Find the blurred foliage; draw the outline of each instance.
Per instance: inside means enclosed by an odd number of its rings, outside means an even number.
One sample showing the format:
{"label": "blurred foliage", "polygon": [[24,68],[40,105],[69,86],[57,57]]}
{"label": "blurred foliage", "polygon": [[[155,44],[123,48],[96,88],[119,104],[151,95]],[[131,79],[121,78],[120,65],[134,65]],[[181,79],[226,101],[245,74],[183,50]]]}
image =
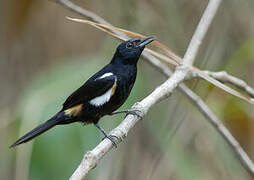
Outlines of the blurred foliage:
{"label": "blurred foliage", "polygon": [[[34,127],[48,119],[59,110],[66,97],[77,88],[96,71],[109,61],[119,42],[88,26],[67,21],[64,16],[78,16],[53,1],[9,0],[2,0],[0,4],[0,72],[0,90],[1,94],[0,109],[0,179],[67,179],[78,165],[85,151],[90,149],[100,142],[102,136],[98,130],[91,125],[83,126],[79,123],[67,126],[58,126],[31,142],[14,149],[8,149],[9,145],[20,136]],[[191,103],[181,94],[177,90],[170,98],[153,107],[146,117],[130,132],[127,139],[115,150],[106,156],[89,175],[88,180],[103,179],[117,180],[142,179],[146,180],[159,179],[196,179],[252,179],[243,168],[228,145]],[[72,2],[93,11],[103,17],[114,25],[149,35],[154,35],[179,55],[183,55],[197,24],[208,1],[198,0],[160,0],[120,1],[116,0],[102,1],[88,1],[83,0]],[[252,20],[254,15],[254,0],[235,1],[223,1],[223,2],[203,44],[195,65],[203,69],[218,71],[225,69],[230,73],[247,81],[250,85],[254,86],[254,53],[254,24]],[[254,159],[253,126],[254,111],[252,106],[219,90],[205,81],[195,80],[186,84],[201,96],[229,129],[253,160]],[[142,99],[166,79],[145,61],[140,60],[138,79],[127,103],[120,109],[127,109],[134,103]],[[108,116],[104,117],[100,123],[108,132],[117,125],[124,116],[120,115],[112,117]]]}

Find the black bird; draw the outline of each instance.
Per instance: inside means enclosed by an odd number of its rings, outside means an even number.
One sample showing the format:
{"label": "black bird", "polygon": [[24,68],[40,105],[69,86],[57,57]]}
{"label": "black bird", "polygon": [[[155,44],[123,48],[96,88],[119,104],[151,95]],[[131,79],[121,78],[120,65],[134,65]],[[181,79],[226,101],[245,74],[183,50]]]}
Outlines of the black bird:
{"label": "black bird", "polygon": [[152,35],[142,39],[134,38],[124,42],[119,45],[110,63],[103,68],[86,81],[83,85],[69,96],[64,103],[62,109],[57,114],[47,121],[26,134],[9,147],[13,147],[26,142],[43,133],[53,127],[57,125],[67,124],[77,122],[81,122],[85,124],[93,123],[102,133],[114,143],[113,139],[99,126],[98,121],[105,115],[111,115],[119,113],[124,113],[138,115],[135,111],[131,110],[115,112],[127,99],[136,80],[137,68],[137,63],[142,52],[147,44],[153,41]]}

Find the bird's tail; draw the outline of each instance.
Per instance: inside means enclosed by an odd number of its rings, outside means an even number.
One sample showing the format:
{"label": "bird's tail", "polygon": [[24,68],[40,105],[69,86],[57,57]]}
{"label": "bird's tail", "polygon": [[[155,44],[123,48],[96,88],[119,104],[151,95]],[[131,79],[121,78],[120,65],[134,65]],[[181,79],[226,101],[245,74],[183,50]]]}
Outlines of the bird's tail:
{"label": "bird's tail", "polygon": [[10,146],[10,148],[14,147],[23,143],[27,142],[41,134],[50,129],[61,122],[63,120],[64,116],[63,112],[60,112],[50,119],[44,123],[38,126],[26,134],[22,137],[20,138]]}

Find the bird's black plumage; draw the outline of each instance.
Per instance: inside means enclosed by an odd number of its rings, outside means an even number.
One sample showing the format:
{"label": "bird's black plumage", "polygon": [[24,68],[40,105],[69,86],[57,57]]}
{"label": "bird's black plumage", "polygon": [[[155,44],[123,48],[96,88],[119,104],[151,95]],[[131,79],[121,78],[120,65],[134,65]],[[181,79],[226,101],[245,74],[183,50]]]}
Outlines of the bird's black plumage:
{"label": "bird's black plumage", "polygon": [[102,116],[111,114],[121,106],[127,99],[136,80],[137,68],[137,62],[142,52],[146,45],[153,41],[152,36],[147,37],[142,39],[134,38],[124,42],[119,45],[110,63],[103,68],[86,81],[83,85],[69,96],[63,104],[62,109],[54,116],[43,124],[40,125],[16,141],[11,147],[13,147],[28,141],[48,130],[56,125],[63,124],[67,124],[75,122],[82,122],[85,124],[93,123],[102,131],[105,136],[108,136],[103,129],[97,124]]}

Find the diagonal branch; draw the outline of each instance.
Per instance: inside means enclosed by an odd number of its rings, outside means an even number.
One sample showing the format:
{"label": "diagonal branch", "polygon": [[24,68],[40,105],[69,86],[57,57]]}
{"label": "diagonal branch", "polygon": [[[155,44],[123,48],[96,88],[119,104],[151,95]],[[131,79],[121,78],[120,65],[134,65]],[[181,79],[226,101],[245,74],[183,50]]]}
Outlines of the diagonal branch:
{"label": "diagonal branch", "polygon": [[[240,145],[230,132],[210,109],[202,99],[195,93],[185,85],[181,83],[178,87],[179,90],[192,102],[207,119],[210,124],[218,131],[230,146],[234,152],[235,154],[239,159],[242,164],[249,173],[253,176],[254,176],[254,164],[247,154]],[[169,69],[162,63],[157,59],[153,58],[148,60],[150,64],[167,77],[169,77],[172,75],[172,71]],[[213,78],[215,78],[219,80],[223,80],[218,76],[217,76]],[[239,79],[239,82],[243,81]],[[213,74],[213,72],[210,73]]]}
{"label": "diagonal branch", "polygon": [[[186,95],[208,120],[215,128],[225,139],[229,144],[246,169],[253,175],[254,173],[254,166],[251,160],[238,143],[222,123],[218,119],[200,97],[191,90],[186,86],[184,84],[180,84],[178,87],[182,93]],[[86,153],[81,163],[72,176],[71,179],[80,179],[84,178],[87,174],[106,153],[112,149],[112,143],[106,139],[94,149]],[[167,81],[168,83],[166,87],[165,85],[158,88],[150,95],[142,101],[134,106],[133,108],[141,110],[142,112],[141,116],[143,117],[152,105],[159,101],[162,98],[166,97],[172,93],[173,89],[172,90],[173,84],[175,87],[184,79],[181,79],[178,84],[175,82],[176,74],[172,78]],[[68,0],[58,0],[58,4],[59,3],[82,16],[92,20],[96,22],[105,24],[110,25],[109,23],[97,15],[78,6],[74,4]],[[138,122],[139,118],[129,115],[122,122],[118,127],[114,129],[111,133],[118,136],[118,137],[125,138],[129,130]],[[197,39],[190,42],[196,44],[194,50],[189,50],[189,52],[196,54],[199,46],[218,7],[220,1],[216,0],[209,2],[213,3],[213,8],[210,10],[212,14],[209,13],[205,16],[209,16],[209,21],[205,21],[202,16],[204,22],[202,26],[198,25],[207,29],[205,31],[201,32],[197,30],[195,34],[204,34]],[[173,73],[162,63],[156,58],[147,52],[145,50],[142,54],[144,58],[161,72],[168,77]],[[164,86],[167,89],[167,93],[156,101],[149,101],[156,95],[156,91],[159,92]],[[188,64],[192,64],[194,60],[196,55],[189,58],[188,56]],[[127,37],[123,33],[115,32],[113,33],[119,34],[123,37]],[[171,88],[169,88],[168,84],[171,84]],[[209,22],[208,24],[205,22]],[[146,106],[146,102],[148,103]]]}
{"label": "diagonal branch", "polygon": [[96,14],[77,5],[68,0],[56,0],[56,2],[64,6],[70,10],[80,15],[96,22],[99,22],[103,24],[110,25],[110,23],[109,23],[102,18]]}
{"label": "diagonal branch", "polygon": [[[171,95],[171,94],[174,90],[184,79],[184,74],[186,73],[186,69],[182,68],[181,68],[175,72],[170,78],[161,85],[155,89],[152,93],[140,102],[135,104],[132,108],[139,111],[140,113],[140,117],[136,116],[130,115],[129,115],[114,129],[109,134],[118,137],[118,139],[122,140],[126,137],[128,133],[133,127],[140,119],[141,116],[142,118],[147,113],[151,106],[152,106],[162,100]],[[99,143],[94,149],[86,153],[83,158],[82,161],[71,177],[70,179],[73,180],[77,180],[85,178],[88,173],[105,154],[111,150],[113,146],[111,141],[107,139],[105,139]]]}
{"label": "diagonal branch", "polygon": [[191,40],[188,48],[184,56],[185,62],[186,60],[186,65],[192,65],[195,59],[195,57],[198,52],[198,50],[212,21],[221,2],[221,0],[210,0],[208,5],[199,23]]}
{"label": "diagonal branch", "polygon": [[[210,109],[201,98],[189,89],[185,89],[184,87],[185,91],[185,94],[197,107],[200,111],[207,119],[212,126],[218,131],[231,147],[234,152],[239,159],[242,164],[247,171],[253,176],[254,176],[254,165],[252,161],[249,157],[248,155],[243,149],[238,142],[232,135],[230,132],[217,117]],[[180,90],[183,91],[183,89]]]}

